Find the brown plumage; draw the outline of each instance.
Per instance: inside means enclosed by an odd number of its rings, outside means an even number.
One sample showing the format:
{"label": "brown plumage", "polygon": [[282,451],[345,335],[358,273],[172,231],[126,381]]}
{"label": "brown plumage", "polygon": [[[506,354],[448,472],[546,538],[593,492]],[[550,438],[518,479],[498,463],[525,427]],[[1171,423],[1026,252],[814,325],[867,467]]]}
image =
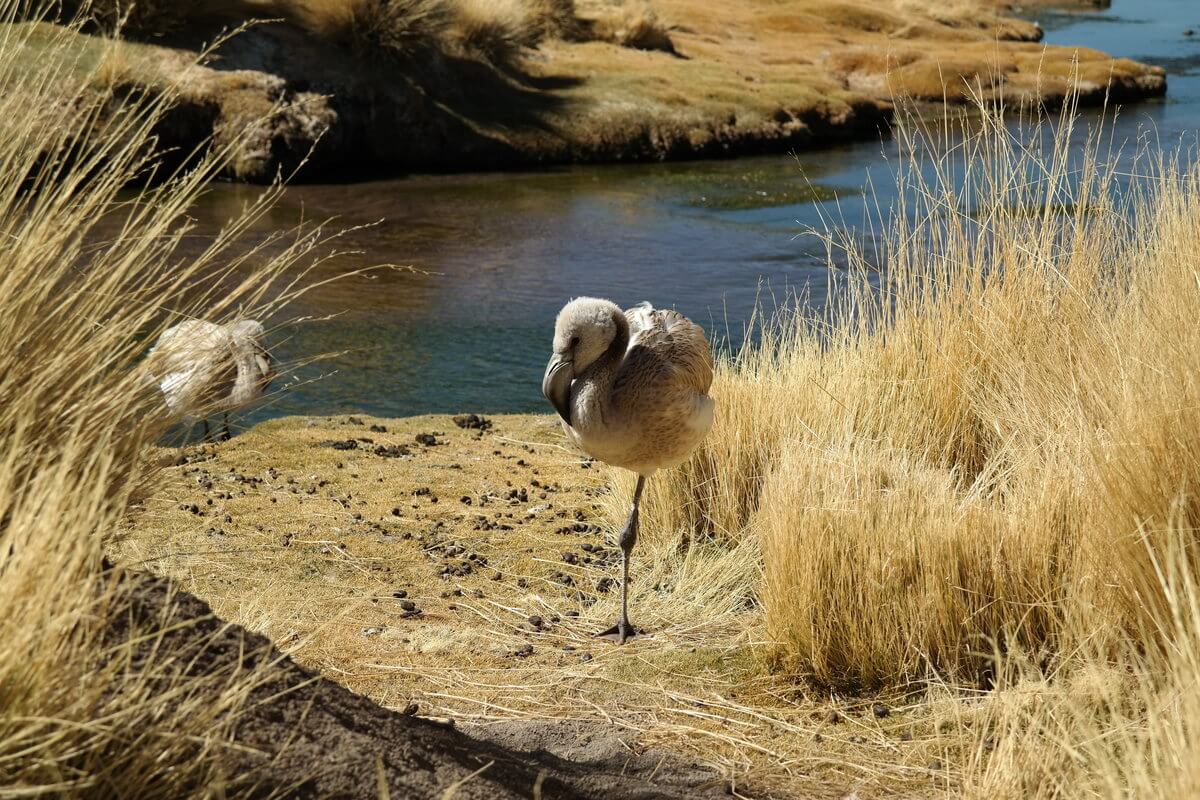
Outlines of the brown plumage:
{"label": "brown plumage", "polygon": [[565,305],[556,321],[553,353],[543,381],[543,393],[559,413],[566,433],[584,451],[605,463],[631,470],[639,475],[628,522],[619,539],[623,551],[622,612],[618,625],[604,634],[622,642],[635,633],[627,616],[628,563],[637,536],[638,506],[646,478],[657,470],[681,464],[704,438],[713,423],[714,401],[707,394],[713,378],[712,355],[702,329],[676,311],[652,309],[647,303],[624,312],[608,300],[581,297]]}

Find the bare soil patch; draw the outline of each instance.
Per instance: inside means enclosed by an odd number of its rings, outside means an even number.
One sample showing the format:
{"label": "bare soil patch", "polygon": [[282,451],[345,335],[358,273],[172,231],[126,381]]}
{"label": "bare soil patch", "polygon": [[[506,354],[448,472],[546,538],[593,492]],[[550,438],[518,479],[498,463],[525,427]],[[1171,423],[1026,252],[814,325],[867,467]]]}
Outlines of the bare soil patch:
{"label": "bare soil patch", "polygon": [[637,753],[629,749],[612,726],[582,726],[568,722],[545,722],[535,726],[517,724],[464,734],[453,727],[388,709],[292,662],[264,637],[218,619],[204,602],[158,578],[135,574],[129,578],[130,614],[117,616],[109,642],[134,660],[153,658],[164,686],[178,678],[203,676],[207,679],[251,671],[257,675],[256,685],[233,729],[225,767],[238,797],[336,798],[377,800],[386,788],[392,797],[417,798],[449,797],[485,800],[501,798],[685,798],[724,795],[725,784],[712,771],[681,763],[677,757],[658,751]]}

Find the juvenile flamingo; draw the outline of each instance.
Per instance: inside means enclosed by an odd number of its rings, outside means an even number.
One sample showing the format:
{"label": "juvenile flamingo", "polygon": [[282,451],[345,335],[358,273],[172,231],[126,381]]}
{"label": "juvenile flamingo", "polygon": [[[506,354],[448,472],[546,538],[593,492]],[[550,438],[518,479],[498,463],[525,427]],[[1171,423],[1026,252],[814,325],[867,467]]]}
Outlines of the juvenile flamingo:
{"label": "juvenile flamingo", "polygon": [[202,320],[187,320],[164,331],[148,354],[145,363],[145,371],[159,388],[170,414],[180,420],[194,421],[198,417],[203,420],[205,440],[209,438],[208,415],[220,410],[224,419],[224,439],[231,438],[227,412],[246,407],[263,395],[275,374],[270,356],[264,344],[266,330],[258,321],[247,320],[227,325],[220,325]]}
{"label": "juvenile flamingo", "polygon": [[589,455],[608,464],[635,472],[638,476],[628,520],[618,539],[622,551],[621,612],[617,625],[597,635],[620,644],[640,634],[628,620],[628,593],[630,557],[638,536],[639,505],[645,482],[656,471],[683,463],[712,427],[715,401],[707,394],[713,378],[713,360],[703,329],[673,310],[656,310],[646,303],[624,312],[609,300],[583,297],[571,300],[557,316],[551,357],[544,376],[541,390],[560,416],[567,436]]}

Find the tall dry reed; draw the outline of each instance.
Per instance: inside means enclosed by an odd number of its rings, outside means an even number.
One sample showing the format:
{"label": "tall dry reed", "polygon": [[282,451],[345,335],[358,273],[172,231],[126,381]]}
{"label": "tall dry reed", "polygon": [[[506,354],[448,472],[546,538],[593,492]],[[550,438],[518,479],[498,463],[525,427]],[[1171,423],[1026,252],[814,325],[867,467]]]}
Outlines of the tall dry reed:
{"label": "tall dry reed", "polygon": [[751,536],[762,542],[764,573],[762,594],[777,667],[842,690],[901,685],[932,678],[974,681],[993,673],[996,653],[1015,652],[1048,665],[1086,642],[1153,641],[1167,605],[1151,559],[1198,523],[1200,335],[1192,320],[1200,298],[1194,254],[1200,241],[1200,176],[1147,155],[1118,158],[1094,132],[1083,149],[1070,109],[1059,119],[1015,130],[991,109],[970,130],[899,128],[896,204],[875,223],[878,239],[872,246],[831,235],[826,242],[849,262],[846,284],[821,324],[800,316],[769,328],[761,344],[720,366],[712,392],[718,404],[715,430],[690,464],[652,480],[645,520],[659,535],[729,541]]}
{"label": "tall dry reed", "polygon": [[239,249],[238,238],[266,209],[274,193],[249,206],[195,259],[178,255],[178,244],[191,233],[187,211],[229,156],[228,152],[199,153],[173,172],[156,147],[158,127],[171,101],[171,90],[150,99],[98,93],[73,28],[13,22],[23,3],[3,0],[0,9],[0,218],[0,609],[0,796],[178,797],[235,784],[222,770],[222,749],[240,704],[256,680],[252,674],[223,673],[189,678],[171,664],[171,655],[141,646],[135,637],[156,634],[127,627],[129,596],[120,570],[103,568],[102,544],[154,471],[146,450],[169,422],[154,411],[162,403],[135,367],[149,340],[182,317],[228,318],[273,311],[269,287],[317,241],[313,234],[274,237],[252,250]]}

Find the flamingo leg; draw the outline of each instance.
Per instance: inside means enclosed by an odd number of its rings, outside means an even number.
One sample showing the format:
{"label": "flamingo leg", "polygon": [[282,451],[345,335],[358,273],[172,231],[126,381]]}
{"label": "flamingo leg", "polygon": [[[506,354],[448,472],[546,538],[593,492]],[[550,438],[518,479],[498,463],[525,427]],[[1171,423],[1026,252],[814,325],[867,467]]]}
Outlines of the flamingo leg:
{"label": "flamingo leg", "polygon": [[228,416],[227,412],[223,412],[223,436],[225,441],[228,441],[232,438],[228,420]]}
{"label": "flamingo leg", "polygon": [[622,551],[621,612],[618,623],[609,629],[597,634],[597,638],[604,638],[622,645],[629,639],[642,635],[629,621],[628,608],[629,568],[632,553],[637,539],[639,520],[639,504],[646,477],[639,475],[628,520],[620,535],[619,544]]}

